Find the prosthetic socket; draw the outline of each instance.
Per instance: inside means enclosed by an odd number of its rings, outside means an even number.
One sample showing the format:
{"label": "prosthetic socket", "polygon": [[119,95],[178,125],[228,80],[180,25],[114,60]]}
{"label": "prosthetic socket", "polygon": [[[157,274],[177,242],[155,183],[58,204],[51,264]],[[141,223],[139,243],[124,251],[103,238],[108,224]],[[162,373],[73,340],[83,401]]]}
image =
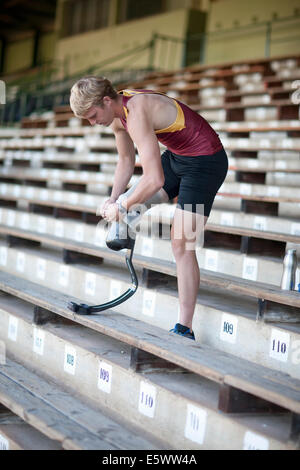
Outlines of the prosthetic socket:
{"label": "prosthetic socket", "polygon": [[[111,250],[118,251],[124,249],[130,249],[133,247],[136,235],[136,228],[144,213],[154,205],[160,204],[163,200],[161,194],[157,192],[145,202],[139,205],[135,205],[134,210],[128,212],[128,214],[119,222],[112,222],[106,240],[106,244]],[[124,194],[120,195],[116,202],[119,203],[130,196],[134,191],[138,184],[138,181],[126,192]]]}

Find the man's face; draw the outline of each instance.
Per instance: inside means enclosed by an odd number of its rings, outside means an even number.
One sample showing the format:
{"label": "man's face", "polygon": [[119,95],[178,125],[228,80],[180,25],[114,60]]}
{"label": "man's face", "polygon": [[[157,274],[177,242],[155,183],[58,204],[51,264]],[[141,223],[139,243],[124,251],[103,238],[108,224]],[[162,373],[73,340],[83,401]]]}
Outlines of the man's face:
{"label": "man's face", "polygon": [[108,97],[104,97],[103,102],[103,108],[98,105],[93,106],[85,113],[84,118],[88,120],[92,126],[93,125],[98,124],[98,125],[109,126],[112,122],[114,119],[114,114],[112,106],[112,100],[108,99],[105,99]]}

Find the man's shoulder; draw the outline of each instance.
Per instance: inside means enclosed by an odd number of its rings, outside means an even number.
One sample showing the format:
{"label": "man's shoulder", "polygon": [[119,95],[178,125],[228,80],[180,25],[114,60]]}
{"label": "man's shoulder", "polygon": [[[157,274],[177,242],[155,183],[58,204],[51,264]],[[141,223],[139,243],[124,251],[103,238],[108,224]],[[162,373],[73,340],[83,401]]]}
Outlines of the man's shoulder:
{"label": "man's shoulder", "polygon": [[150,92],[136,94],[129,99],[126,105],[130,116],[130,111],[134,112],[139,111],[147,113],[152,113],[154,109],[158,110],[159,109],[167,104],[172,101],[165,95],[156,93],[149,90]]}
{"label": "man's shoulder", "polygon": [[126,106],[128,110],[135,109],[141,109],[146,106],[148,102],[149,104],[149,97],[152,95],[145,93],[134,94],[128,101]]}

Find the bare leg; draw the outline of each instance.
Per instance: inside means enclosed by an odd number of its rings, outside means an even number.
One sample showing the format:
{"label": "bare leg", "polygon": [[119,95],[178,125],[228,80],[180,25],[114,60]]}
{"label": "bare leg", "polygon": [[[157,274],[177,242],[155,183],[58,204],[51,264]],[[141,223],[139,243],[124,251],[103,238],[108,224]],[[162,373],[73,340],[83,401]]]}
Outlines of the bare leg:
{"label": "bare leg", "polygon": [[180,308],[179,323],[191,329],[192,331],[192,324],[197,297],[200,283],[200,272],[196,255],[196,245],[201,241],[201,237],[207,218],[202,215],[186,211],[176,208],[171,233],[172,248],[176,262],[177,268],[177,278],[179,301]]}

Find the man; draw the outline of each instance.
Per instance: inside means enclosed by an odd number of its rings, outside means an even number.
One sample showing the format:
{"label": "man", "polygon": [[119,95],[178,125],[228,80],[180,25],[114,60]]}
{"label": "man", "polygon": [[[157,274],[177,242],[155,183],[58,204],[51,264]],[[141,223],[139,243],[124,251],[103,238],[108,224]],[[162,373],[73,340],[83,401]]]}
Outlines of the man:
{"label": "man", "polygon": [[[70,105],[75,115],[87,119],[91,125],[97,124],[111,127],[115,136],[119,159],[116,167],[114,183],[110,198],[103,205],[100,213],[107,221],[122,220],[127,211],[137,204],[144,204],[166,202],[178,196],[178,202],[175,210],[171,231],[171,244],[176,263],[179,301],[180,308],[179,321],[171,331],[191,339],[195,339],[192,329],[192,323],[200,280],[200,274],[196,254],[196,236],[198,227],[204,227],[210,212],[216,194],[225,179],[228,169],[228,159],[218,136],[206,120],[184,104],[163,94],[148,90],[124,90],[117,93],[108,80],[102,77],[85,77],[76,82],[71,90]],[[135,161],[135,145],[138,151],[143,171],[140,181],[124,195],[124,193],[134,171]],[[161,157],[158,140],[167,148]]]}

